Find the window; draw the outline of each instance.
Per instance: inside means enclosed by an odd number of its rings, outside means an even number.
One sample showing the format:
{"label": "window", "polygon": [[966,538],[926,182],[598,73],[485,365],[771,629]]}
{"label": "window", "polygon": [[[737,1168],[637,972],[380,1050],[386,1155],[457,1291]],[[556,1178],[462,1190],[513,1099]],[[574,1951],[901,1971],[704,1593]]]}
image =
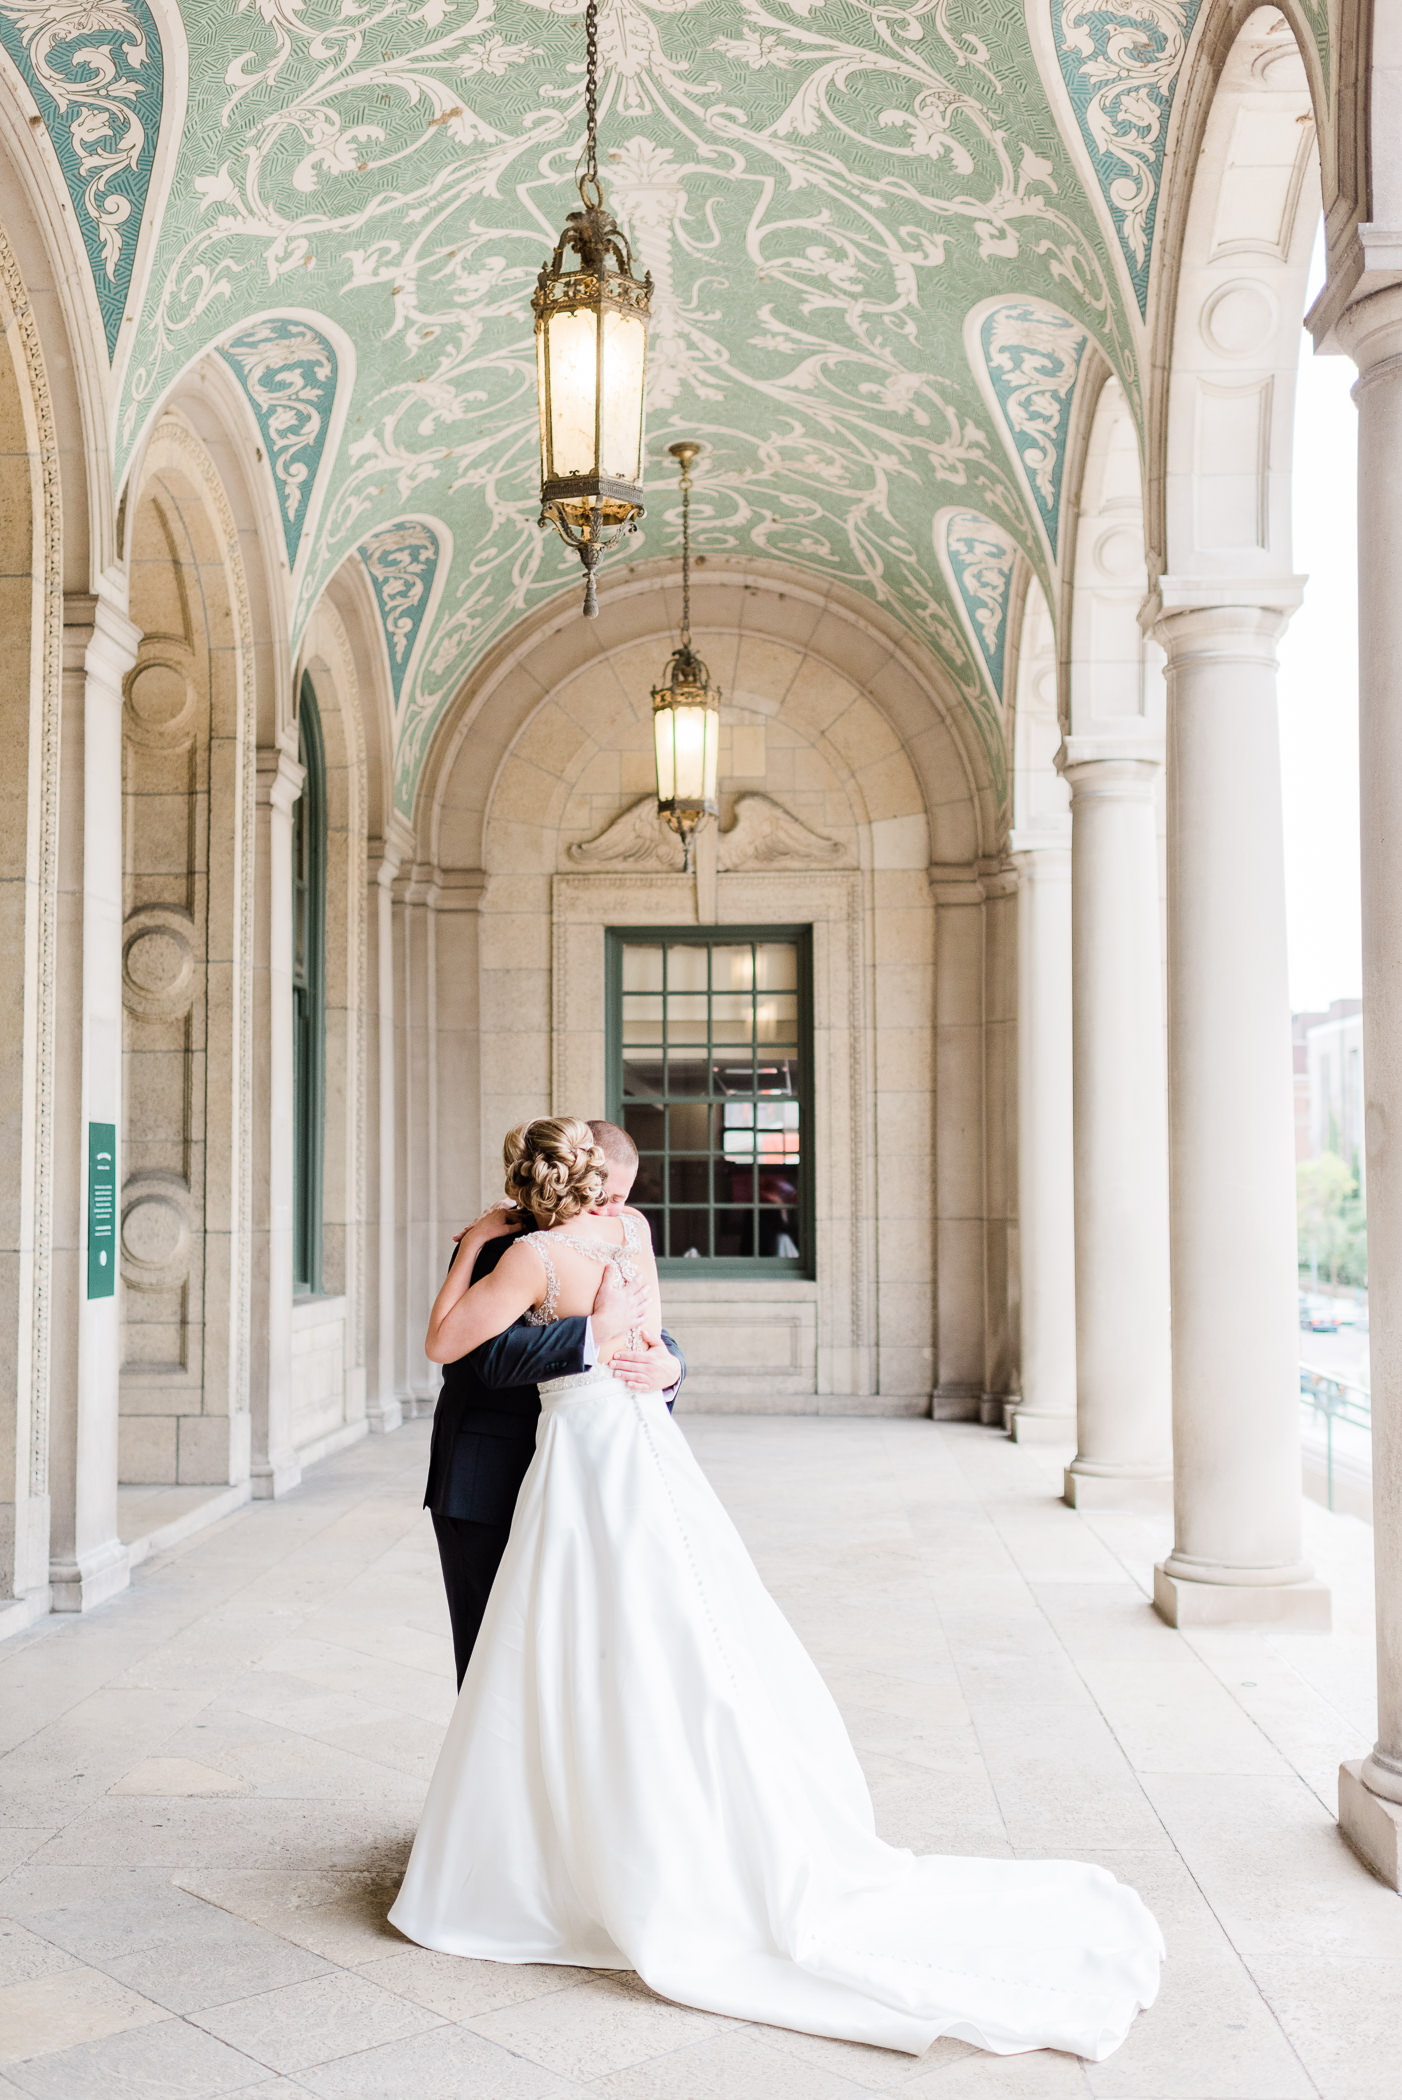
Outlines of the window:
{"label": "window", "polygon": [[639,1149],[640,1167],[633,1202],[648,1215],[658,1257],[670,1269],[682,1263],[716,1273],[762,1270],[808,1274],[812,1265],[810,933],[808,928],[749,928],[706,931],[617,930],[609,934],[609,1115],[629,1132]]}
{"label": "window", "polygon": [[310,679],[303,677],[299,708],[299,759],[306,777],[293,814],[293,902],[294,1162],[294,1290],[301,1295],[320,1293],[322,1280],[322,1180],[324,1073],[324,947],[326,818],[324,752],[316,702]]}

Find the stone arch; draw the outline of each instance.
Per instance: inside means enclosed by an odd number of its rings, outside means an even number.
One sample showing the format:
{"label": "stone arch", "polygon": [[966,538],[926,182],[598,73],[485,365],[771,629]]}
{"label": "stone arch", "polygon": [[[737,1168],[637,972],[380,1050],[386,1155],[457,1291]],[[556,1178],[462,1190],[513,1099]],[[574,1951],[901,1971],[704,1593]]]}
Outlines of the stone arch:
{"label": "stone arch", "polygon": [[49,1397],[53,1322],[55,1031],[58,932],[63,608],[63,520],[55,411],[36,315],[13,247],[0,229],[0,448],[4,451],[8,499],[0,511],[0,570],[6,655],[3,700],[8,820],[3,831],[3,949],[11,971],[0,1030],[0,1062],[6,1074],[6,1121],[10,1135],[3,1166],[3,1357],[10,1373],[0,1390],[0,1447],[6,1459],[0,1482],[0,1597],[46,1602],[48,1581]]}
{"label": "stone arch", "polygon": [[214,462],[185,418],[167,412],[146,444],[127,519],[130,611],[141,637],[123,689],[123,1181],[121,1193],[122,1365],[119,1477],[126,1482],[235,1483],[247,1479],[250,1464],[249,1367],[253,1086],[254,701],[252,619],[236,526]]}
{"label": "stone arch", "polygon": [[[601,620],[582,627],[574,600],[519,628],[461,700],[436,741],[419,803],[419,839],[436,892],[438,986],[455,986],[453,1016],[439,1019],[438,1151],[445,1176],[492,1193],[498,1131],[549,1106],[604,1113],[603,933],[607,924],[805,923],[814,926],[819,1072],[818,1240],[813,1278],[731,1289],[673,1278],[667,1289],[698,1350],[697,1392],[718,1404],[755,1383],[746,1348],[780,1349],[766,1384],[777,1405],[820,1408],[827,1401],[976,1414],[1007,1365],[1007,1215],[988,1218],[989,1190],[1007,1186],[1005,955],[991,928],[1011,899],[996,860],[1001,803],[983,747],[906,640],[870,618],[871,608],[773,569],[710,562],[692,584],[692,632],[724,696],[720,825],[702,832],[691,876],[652,811],[650,689],[673,643],[679,606],[674,563],[630,570],[606,595]],[[756,846],[760,819],[784,833],[779,845]]]}
{"label": "stone arch", "polygon": [[1290,471],[1294,386],[1307,271],[1320,198],[1313,40],[1302,40],[1289,12],[1273,5],[1225,14],[1190,83],[1173,187],[1157,247],[1155,388],[1149,404],[1146,524],[1152,583],[1162,574],[1203,585],[1234,579],[1287,580],[1290,573]]}

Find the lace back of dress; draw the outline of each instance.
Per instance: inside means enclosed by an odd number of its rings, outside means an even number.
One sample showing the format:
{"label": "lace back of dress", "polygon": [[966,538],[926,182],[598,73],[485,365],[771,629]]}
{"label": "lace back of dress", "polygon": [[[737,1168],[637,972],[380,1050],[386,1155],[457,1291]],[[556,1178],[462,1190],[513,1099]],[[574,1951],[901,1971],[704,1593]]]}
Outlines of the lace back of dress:
{"label": "lace back of dress", "polygon": [[[634,1257],[639,1243],[635,1221],[625,1215],[620,1218],[624,1236],[620,1246],[597,1237],[591,1238],[557,1231],[551,1232],[540,1231],[524,1236],[523,1244],[531,1245],[540,1261],[546,1277],[546,1292],[541,1304],[528,1310],[524,1317],[530,1324],[551,1325],[559,1318],[559,1279],[547,1242],[569,1246],[591,1259],[613,1264],[625,1281],[635,1281],[638,1274],[638,1265]],[[638,1329],[631,1328],[628,1336],[630,1348],[637,1348],[640,1340]]]}

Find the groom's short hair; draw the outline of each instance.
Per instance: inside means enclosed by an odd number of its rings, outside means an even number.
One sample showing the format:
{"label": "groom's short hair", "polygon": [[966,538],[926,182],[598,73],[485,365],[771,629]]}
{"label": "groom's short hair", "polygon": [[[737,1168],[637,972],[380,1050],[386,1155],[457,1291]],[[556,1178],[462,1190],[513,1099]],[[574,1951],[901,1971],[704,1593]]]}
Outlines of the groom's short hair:
{"label": "groom's short hair", "polygon": [[604,1120],[592,1120],[588,1125],[592,1138],[611,1165],[636,1168],[639,1158],[638,1149],[632,1137],[618,1125]]}

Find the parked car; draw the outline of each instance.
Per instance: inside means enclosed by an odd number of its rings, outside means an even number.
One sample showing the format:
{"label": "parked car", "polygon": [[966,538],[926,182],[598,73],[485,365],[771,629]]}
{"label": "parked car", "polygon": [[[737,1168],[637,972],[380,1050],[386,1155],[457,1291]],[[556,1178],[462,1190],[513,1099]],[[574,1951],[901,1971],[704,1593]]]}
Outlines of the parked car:
{"label": "parked car", "polygon": [[1302,1323],[1307,1331],[1314,1333],[1338,1333],[1340,1324],[1338,1319],[1332,1311],[1321,1308],[1317,1308],[1309,1312]]}

